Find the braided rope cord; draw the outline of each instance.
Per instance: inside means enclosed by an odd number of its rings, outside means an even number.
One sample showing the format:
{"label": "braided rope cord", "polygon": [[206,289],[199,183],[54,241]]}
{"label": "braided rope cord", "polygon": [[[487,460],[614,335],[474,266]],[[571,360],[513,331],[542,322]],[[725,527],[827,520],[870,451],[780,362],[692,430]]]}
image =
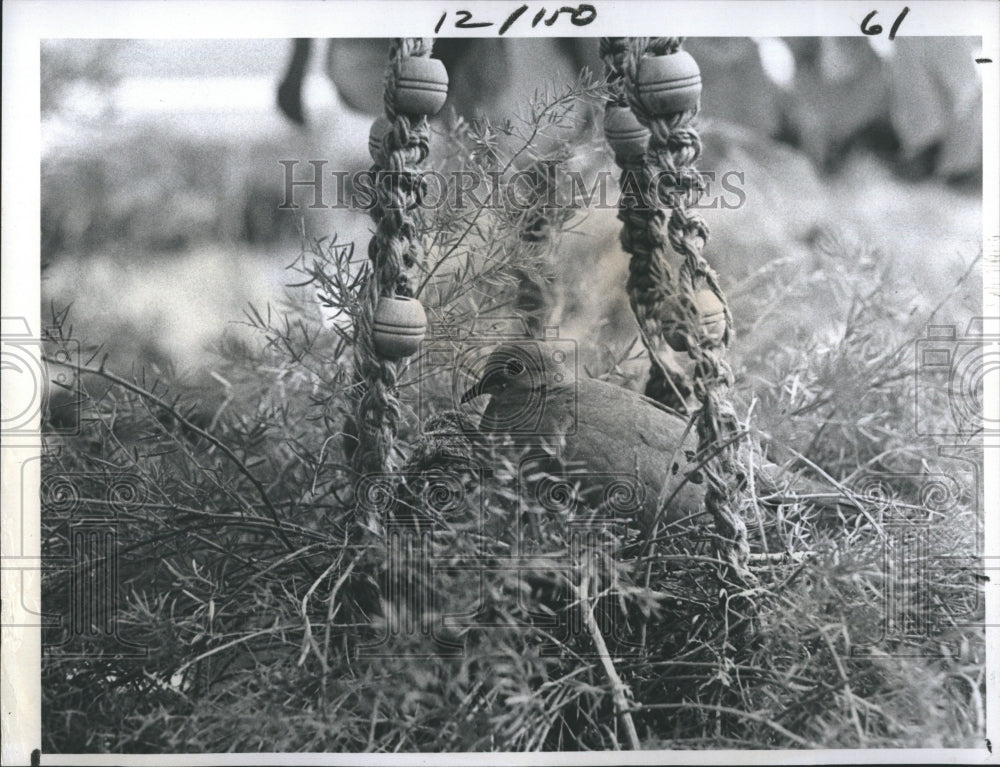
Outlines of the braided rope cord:
{"label": "braided rope cord", "polygon": [[380,297],[414,297],[415,274],[424,265],[423,220],[418,204],[420,189],[419,167],[429,154],[430,128],[427,115],[415,117],[396,113],[394,104],[402,62],[412,56],[430,57],[432,38],[396,38],[391,41],[384,93],[385,112],[393,127],[384,138],[379,160],[372,167],[376,180],[376,199],[371,214],[376,229],[367,249],[372,269],[360,291],[362,308],[356,323],[354,364],[357,394],[354,425],[358,443],[351,457],[354,470],[362,474],[392,469],[391,451],[403,413],[397,395],[397,379],[401,363],[380,357],[374,347],[373,319]]}
{"label": "braided rope cord", "polygon": [[[674,291],[674,277],[668,258],[669,241],[664,232],[665,212],[649,198],[648,167],[645,162],[631,163],[619,159],[621,193],[618,216],[623,225],[620,235],[621,246],[630,257],[627,291],[631,307],[639,326],[641,337],[651,361],[650,375],[646,389],[646,395],[682,412],[686,411],[692,395],[690,383],[666,346],[661,320],[662,308],[669,302]],[[611,92],[611,105],[629,107],[625,79],[626,60],[630,57],[628,38],[601,38],[600,54],[604,62]]]}
{"label": "braided rope cord", "polygon": [[[637,74],[642,57],[676,54],[684,41],[681,37],[658,38],[605,38],[600,42],[615,105],[628,105],[638,120],[651,132],[647,151],[635,167],[623,168],[623,191],[619,217],[623,224],[622,245],[631,258],[627,291],[652,362],[651,375],[645,392],[656,400],[685,411],[690,410],[690,394],[700,406],[695,419],[700,451],[710,458],[705,465],[707,510],[712,514],[721,553],[739,583],[750,584],[754,578],[747,568],[749,545],[743,514],[747,476],[738,419],[728,396],[733,377],[724,352],[731,338],[732,317],[716,273],[701,254],[710,234],[706,223],[694,208],[705,189],[694,168],[702,148],[699,132],[691,125],[697,108],[667,115],[651,114],[640,101]],[[708,289],[722,304],[726,329],[717,340],[702,332],[695,294]],[[688,354],[693,362],[690,373],[663,361],[673,356],[665,347]],[[663,245],[664,237],[683,260],[675,281]],[[626,174],[635,173],[634,191],[625,191]]]}

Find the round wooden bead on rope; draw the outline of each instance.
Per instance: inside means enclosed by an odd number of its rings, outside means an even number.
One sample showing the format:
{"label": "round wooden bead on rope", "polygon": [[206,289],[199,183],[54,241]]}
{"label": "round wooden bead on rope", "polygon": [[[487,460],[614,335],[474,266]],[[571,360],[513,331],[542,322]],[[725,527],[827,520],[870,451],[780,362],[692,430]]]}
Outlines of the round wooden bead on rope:
{"label": "round wooden bead on rope", "polygon": [[669,55],[643,57],[639,62],[636,78],[639,99],[644,107],[653,115],[668,115],[698,108],[702,85],[700,69],[695,59],[686,51],[681,50]]}
{"label": "round wooden bead on rope", "polygon": [[429,151],[430,130],[426,117],[439,111],[447,98],[448,76],[442,61],[428,59],[433,42],[430,38],[395,38],[390,42],[384,94],[385,114],[371,125],[367,143],[376,171],[392,167],[401,183],[379,183],[371,215],[377,224],[368,248],[372,270],[362,289],[363,312],[356,327],[355,376],[358,382],[353,425],[347,429],[355,435],[357,444],[349,457],[353,468],[360,473],[393,470],[392,447],[403,415],[397,392],[398,361],[417,352],[426,333],[427,317],[419,300],[409,297],[411,272],[423,262],[422,230],[423,224],[417,205],[417,190],[411,182]]}
{"label": "round wooden bead on rope", "polygon": [[378,165],[385,165],[384,142],[385,137],[392,128],[392,122],[385,115],[380,115],[373,123],[370,129],[368,143],[369,151],[373,161]]}
{"label": "round wooden bead on rope", "polygon": [[396,113],[413,116],[437,114],[443,106],[447,98],[449,81],[447,70],[441,60],[422,56],[410,56],[402,59],[393,103]]}
{"label": "round wooden bead on rope", "polygon": [[726,308],[724,303],[714,291],[707,287],[698,290],[693,294],[693,299],[698,315],[699,326],[701,330],[701,346],[717,347],[723,344],[727,329]]}
{"label": "round wooden bead on rope", "polygon": [[[709,235],[706,224],[693,209],[703,190],[692,185],[679,194],[655,195],[653,203],[661,217],[670,210],[666,231],[662,233],[655,218],[634,215],[623,206],[619,215],[623,223],[622,244],[631,257],[628,289],[633,310],[642,327],[651,326],[643,336],[654,370],[662,371],[661,381],[651,375],[646,392],[667,405],[677,400],[682,408],[698,410],[696,422],[699,450],[709,456],[704,470],[708,481],[704,507],[712,517],[718,538],[720,558],[728,564],[726,580],[745,590],[756,582],[747,567],[749,548],[747,529],[740,513],[744,500],[737,476],[747,474],[740,453],[737,420],[726,393],[733,380],[724,353],[731,334],[729,309],[701,253]],[[699,107],[702,86],[700,70],[694,58],[679,48],[684,38],[604,38],[601,50],[610,79],[628,99],[640,121],[650,129],[649,148],[638,160],[640,171],[647,178],[658,177],[659,172],[692,173],[701,148],[698,133],[684,123]],[[654,269],[658,261],[647,256],[643,243],[663,245],[652,238],[665,234],[674,250],[684,258],[680,279],[674,283],[670,268]],[[690,371],[674,376],[658,359],[665,346],[690,356]]]}
{"label": "round wooden bead on rope", "polygon": [[382,357],[388,359],[400,359],[413,355],[418,349],[426,333],[427,321],[425,312],[419,300],[401,296],[382,296],[379,300],[373,319],[373,338],[375,351]]}
{"label": "round wooden bead on rope", "polygon": [[605,107],[604,120],[604,128],[606,139],[614,152],[619,165],[633,163],[644,154],[647,148],[651,133],[638,119],[629,107],[609,104]]}
{"label": "round wooden bead on rope", "polygon": [[689,294],[683,294],[665,303],[660,310],[660,319],[663,338],[672,349],[679,352],[694,353],[697,348],[705,349],[720,348],[725,344],[727,335],[727,317],[725,305],[718,295],[709,287],[702,287]]}

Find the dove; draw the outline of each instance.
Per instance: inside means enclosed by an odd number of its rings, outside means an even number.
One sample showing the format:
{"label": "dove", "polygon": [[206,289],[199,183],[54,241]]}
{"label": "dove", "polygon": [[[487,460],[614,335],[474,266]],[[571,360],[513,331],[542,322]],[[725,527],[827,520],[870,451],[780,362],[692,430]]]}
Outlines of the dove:
{"label": "dove", "polygon": [[585,473],[635,478],[641,487],[638,522],[650,525],[662,502],[668,502],[660,518],[669,522],[702,513],[705,489],[695,457],[698,447],[694,429],[687,429],[687,419],[646,396],[603,381],[576,377],[573,359],[559,346],[540,341],[502,344],[489,354],[480,379],[461,396],[462,404],[487,395],[491,397],[479,424],[479,431],[488,435],[503,435],[521,444],[544,443],[558,445],[560,461],[577,466]]}

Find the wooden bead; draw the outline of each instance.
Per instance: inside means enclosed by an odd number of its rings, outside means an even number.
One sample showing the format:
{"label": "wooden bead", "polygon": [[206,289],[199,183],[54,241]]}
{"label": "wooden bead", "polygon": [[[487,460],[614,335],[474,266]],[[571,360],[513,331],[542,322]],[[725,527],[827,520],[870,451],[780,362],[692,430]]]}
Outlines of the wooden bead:
{"label": "wooden bead", "polygon": [[721,299],[710,289],[704,288],[695,292],[694,301],[698,314],[702,337],[702,345],[716,346],[722,343],[727,330],[725,306]]}
{"label": "wooden bead", "polygon": [[389,359],[397,359],[410,356],[416,352],[425,336],[427,323],[424,309],[418,300],[405,297],[381,297],[375,311],[373,326],[374,346],[379,356]]}
{"label": "wooden bead", "polygon": [[668,55],[642,58],[638,65],[637,79],[639,98],[644,107],[654,114],[664,116],[697,108],[702,87],[700,70],[694,58],[684,50]]}
{"label": "wooden bead", "polygon": [[606,138],[619,161],[626,161],[633,160],[643,155],[646,151],[650,135],[650,131],[638,120],[630,108],[621,106],[610,105],[605,108],[604,119],[604,128]]}
{"label": "wooden bead", "polygon": [[443,106],[448,96],[448,74],[444,64],[438,59],[414,56],[402,59],[395,93],[394,106],[397,113],[413,116],[422,115],[435,115]]}
{"label": "wooden bead", "polygon": [[725,338],[727,329],[725,306],[720,298],[709,288],[704,287],[695,291],[693,296],[681,296],[665,305],[661,315],[661,325],[663,336],[670,347],[679,352],[690,352],[692,342],[697,346],[710,348],[720,346]]}
{"label": "wooden bead", "polygon": [[374,162],[380,165],[384,164],[383,149],[383,142],[387,133],[392,130],[392,123],[384,116],[379,116],[373,123],[370,130],[368,144],[370,154]]}

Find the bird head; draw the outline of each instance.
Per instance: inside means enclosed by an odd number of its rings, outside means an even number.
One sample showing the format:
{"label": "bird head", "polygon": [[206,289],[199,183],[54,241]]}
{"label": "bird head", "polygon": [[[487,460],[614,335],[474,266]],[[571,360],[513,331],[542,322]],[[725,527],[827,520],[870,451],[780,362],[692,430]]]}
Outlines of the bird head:
{"label": "bird head", "polygon": [[548,390],[572,385],[575,379],[571,351],[562,343],[557,345],[538,341],[524,341],[516,343],[506,343],[499,346],[489,355],[479,380],[462,395],[460,402],[464,403],[483,395],[500,395],[505,393],[542,395]]}

